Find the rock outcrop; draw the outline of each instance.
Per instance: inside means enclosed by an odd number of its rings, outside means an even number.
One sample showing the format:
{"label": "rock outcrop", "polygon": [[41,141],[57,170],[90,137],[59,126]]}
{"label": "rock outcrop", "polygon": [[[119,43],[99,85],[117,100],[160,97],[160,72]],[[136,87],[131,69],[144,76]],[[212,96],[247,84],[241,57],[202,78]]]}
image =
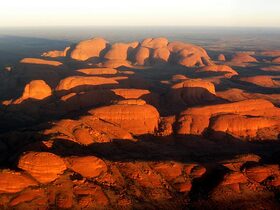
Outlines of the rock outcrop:
{"label": "rock outcrop", "polygon": [[25,58],[21,60],[20,63],[25,64],[33,64],[42,65],[57,66],[63,65],[64,64],[58,61],[47,60],[43,59],[35,58]]}
{"label": "rock outcrop", "polygon": [[20,157],[20,159],[18,165],[18,167],[26,171],[27,172],[39,182],[44,184],[49,183],[53,181],[58,178],[59,175],[62,174],[67,167],[63,160],[58,156],[54,154],[46,152],[29,152]]}
{"label": "rock outcrop", "polygon": [[[250,137],[258,139],[266,139],[264,138],[273,139],[278,138],[277,130],[279,131],[278,125],[280,114],[280,109],[276,108],[273,104],[265,100],[260,99],[256,100],[247,100],[239,102],[201,107],[188,109],[182,112],[178,121],[178,134],[188,134],[201,135],[212,127],[212,131],[216,129],[219,132],[214,132],[215,138],[217,133],[222,132],[222,134],[227,133],[239,138],[246,138]],[[267,132],[261,132],[261,129],[267,129]],[[238,124],[239,120],[241,124]]]}
{"label": "rock outcrop", "polygon": [[52,91],[48,84],[46,84],[46,82],[42,80],[33,80],[25,86],[22,96],[18,99],[13,102],[14,104],[18,104],[25,100],[30,99],[42,100],[52,95]]}
{"label": "rock outcrop", "polygon": [[94,109],[89,111],[89,113],[98,118],[107,122],[110,122],[119,126],[129,131],[133,134],[138,135],[153,133],[157,129],[159,118],[159,114],[157,110],[153,106],[141,103],[140,104],[135,101],[128,101],[124,104],[120,104],[102,107]]}
{"label": "rock outcrop", "polygon": [[104,161],[96,157],[92,156],[86,156],[82,157],[73,157],[67,158],[67,161],[69,165],[70,169],[83,176],[83,177],[90,178],[94,178],[99,176],[107,172],[107,167]]}
{"label": "rock outcrop", "polygon": [[94,39],[85,40],[78,43],[71,52],[70,55],[71,58],[77,60],[81,61],[85,61],[91,58],[99,58],[101,54],[101,53],[107,46],[107,42],[105,39],[101,38],[92,38]]}
{"label": "rock outcrop", "polygon": [[60,81],[60,82],[56,88],[56,91],[70,90],[74,88],[78,89],[75,91],[80,91],[85,90],[93,87],[89,87],[92,86],[113,85],[119,83],[115,80],[111,78],[100,77],[90,76],[71,76],[73,77],[68,77]]}
{"label": "rock outcrop", "polygon": [[3,193],[16,193],[21,191],[28,187],[37,185],[37,182],[29,177],[23,174],[18,172],[8,171],[2,171],[4,172],[0,172],[0,194]]}
{"label": "rock outcrop", "polygon": [[238,75],[238,73],[230,67],[225,65],[209,65],[211,66],[206,66],[201,68],[196,71],[197,72],[207,72],[224,73],[226,76],[230,77],[236,75]]}
{"label": "rock outcrop", "polygon": [[231,62],[236,63],[245,63],[258,62],[257,59],[247,53],[238,53],[236,54],[232,57]]}

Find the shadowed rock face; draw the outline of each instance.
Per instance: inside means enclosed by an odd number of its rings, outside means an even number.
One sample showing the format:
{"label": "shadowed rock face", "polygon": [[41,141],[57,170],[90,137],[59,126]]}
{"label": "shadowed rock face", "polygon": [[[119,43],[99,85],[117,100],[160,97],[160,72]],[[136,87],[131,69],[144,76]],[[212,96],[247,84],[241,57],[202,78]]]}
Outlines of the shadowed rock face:
{"label": "shadowed rock face", "polygon": [[[187,43],[169,40],[162,38],[148,38],[140,42],[122,43],[109,43],[100,37],[86,40],[66,48],[62,51],[54,50],[44,53],[43,58],[24,58],[19,64],[0,70],[0,93],[1,97],[0,108],[0,207],[7,209],[98,209],[102,208],[111,209],[231,209],[279,209],[278,194],[280,187],[279,151],[280,117],[279,65],[272,60],[280,56],[277,51],[255,51],[254,57],[258,58],[258,62],[248,53],[237,54],[232,61],[225,61],[224,53],[229,57],[236,54],[235,50],[225,49],[211,45],[208,53],[201,47]],[[241,52],[253,51],[248,49]],[[217,59],[212,61],[210,56]]]}

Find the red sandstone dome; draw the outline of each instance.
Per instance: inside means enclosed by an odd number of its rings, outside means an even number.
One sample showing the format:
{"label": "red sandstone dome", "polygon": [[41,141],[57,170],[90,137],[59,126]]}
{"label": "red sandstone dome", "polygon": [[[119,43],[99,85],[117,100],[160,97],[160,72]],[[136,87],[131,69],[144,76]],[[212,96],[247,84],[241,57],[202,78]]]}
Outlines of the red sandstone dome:
{"label": "red sandstone dome", "polygon": [[63,173],[66,168],[66,166],[63,160],[58,156],[51,153],[45,152],[28,152],[21,157],[18,164],[18,167],[26,171],[33,177],[38,181],[41,183],[48,183],[53,181],[57,179],[58,175]]}
{"label": "red sandstone dome", "polygon": [[206,66],[201,68],[196,71],[199,72],[219,72],[228,73],[231,75],[229,76],[238,75],[238,73],[229,66],[223,65],[209,65],[211,66]]}
{"label": "red sandstone dome", "polygon": [[90,58],[95,58],[100,56],[101,52],[105,49],[107,45],[107,41],[105,39],[101,38],[92,38],[94,39],[85,40],[78,43],[71,52],[70,55],[71,58],[77,60],[84,61],[89,59]]}
{"label": "red sandstone dome", "polygon": [[144,47],[140,47],[137,51],[135,57],[135,61],[137,65],[144,65],[149,64],[150,50],[149,48]]}
{"label": "red sandstone dome", "polygon": [[90,110],[89,113],[96,117],[100,118],[102,120],[116,124],[125,129],[126,129],[132,133],[138,135],[150,133],[154,132],[158,125],[159,118],[159,114],[157,110],[153,106],[141,103],[140,105],[135,101],[129,101],[126,103],[120,104],[102,107]]}
{"label": "red sandstone dome", "polygon": [[257,59],[247,53],[238,53],[236,54],[235,54],[231,60],[231,62],[238,63],[244,63],[259,62],[256,60]]}
{"label": "red sandstone dome", "polygon": [[167,46],[168,45],[168,41],[167,39],[163,37],[158,37],[160,38],[148,38],[142,41],[141,46],[144,47],[154,49],[163,48]]}
{"label": "red sandstone dome", "polygon": [[20,103],[25,100],[30,99],[42,100],[52,95],[52,91],[48,84],[44,83],[46,82],[42,80],[33,80],[25,86],[22,96],[18,99],[13,102],[14,104]]}
{"label": "red sandstone dome", "polygon": [[110,60],[127,60],[131,50],[136,48],[139,44],[138,42],[134,42],[130,43],[117,43],[113,44],[106,54],[105,54],[104,58]]}
{"label": "red sandstone dome", "polygon": [[[211,123],[214,123],[214,127],[218,127],[227,132],[232,134],[241,138],[243,136],[247,137],[251,137],[263,139],[267,138],[273,139],[278,138],[279,125],[280,113],[280,109],[275,107],[273,104],[268,101],[260,99],[255,100],[248,100],[237,102],[232,103],[208,106],[201,107],[197,108],[192,108],[188,109],[181,113],[181,116],[178,121],[180,125],[177,133],[184,134],[191,134],[200,135],[204,133],[208,128]],[[267,131],[261,132],[261,128],[267,128]],[[255,124],[250,132],[249,126]],[[225,114],[236,114],[234,115],[228,115],[227,117],[223,116]],[[240,125],[236,122],[240,119]],[[214,122],[222,122],[222,124],[218,123],[218,124]],[[223,126],[227,127],[225,130]],[[257,132],[259,134],[256,137]],[[231,133],[230,130],[234,131]],[[219,116],[221,118],[216,118]]]}
{"label": "red sandstone dome", "polygon": [[243,77],[239,79],[239,80],[250,83],[260,86],[265,87],[275,88],[280,87],[280,82],[276,80],[274,80],[272,76],[253,76],[251,77]]}

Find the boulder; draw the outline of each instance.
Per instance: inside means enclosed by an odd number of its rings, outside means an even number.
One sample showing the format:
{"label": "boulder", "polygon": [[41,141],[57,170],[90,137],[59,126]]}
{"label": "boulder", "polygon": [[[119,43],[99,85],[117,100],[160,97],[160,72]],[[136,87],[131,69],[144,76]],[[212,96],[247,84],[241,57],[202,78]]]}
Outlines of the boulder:
{"label": "boulder", "polygon": [[153,62],[158,63],[165,63],[169,61],[170,52],[167,47],[163,48],[158,48],[154,50],[152,56]]}

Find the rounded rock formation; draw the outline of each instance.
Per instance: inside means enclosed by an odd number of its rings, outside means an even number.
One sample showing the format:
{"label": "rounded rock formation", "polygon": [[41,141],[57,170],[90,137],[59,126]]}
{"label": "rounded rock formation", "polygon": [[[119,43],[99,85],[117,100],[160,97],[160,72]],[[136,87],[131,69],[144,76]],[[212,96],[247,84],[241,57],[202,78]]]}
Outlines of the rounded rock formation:
{"label": "rounded rock formation", "polygon": [[29,152],[20,157],[20,159],[18,165],[18,167],[26,171],[39,182],[44,184],[49,183],[53,181],[58,178],[58,176],[64,172],[67,168],[63,160],[58,156],[54,154],[47,152]]}
{"label": "rounded rock formation", "polygon": [[144,47],[154,49],[163,48],[167,46],[168,44],[168,39],[167,39],[163,37],[158,37],[160,38],[146,38],[146,39],[142,41],[141,46]]}
{"label": "rounded rock formation", "polygon": [[225,65],[209,65],[211,66],[206,66],[201,68],[196,71],[197,72],[218,72],[225,73],[231,76],[236,75],[238,75],[238,73],[230,67]]}
{"label": "rounded rock formation", "polygon": [[159,118],[159,114],[156,108],[150,105],[145,104],[143,105],[134,104],[128,103],[130,104],[120,104],[102,107],[90,110],[89,113],[96,117],[100,118],[102,120],[118,125],[122,128],[127,130],[132,133],[136,135],[140,135],[144,134],[153,133],[157,129]]}
{"label": "rounded rock formation", "polygon": [[46,84],[46,82],[42,80],[33,80],[25,86],[22,96],[16,101],[19,103],[24,100],[29,99],[43,100],[44,99],[52,95],[52,91],[48,84]]}
{"label": "rounded rock formation", "polygon": [[259,62],[256,60],[257,59],[253,57],[247,53],[238,53],[236,54],[235,54],[231,60],[231,62],[236,63],[244,63]]}
{"label": "rounded rock formation", "polygon": [[218,61],[226,61],[226,58],[224,54],[219,54],[218,57]]}
{"label": "rounded rock formation", "polygon": [[70,55],[71,58],[77,60],[81,61],[85,61],[89,59],[90,58],[99,58],[102,51],[106,48],[107,44],[107,42],[105,39],[101,38],[92,38],[94,39],[85,40],[80,42],[75,46]]}
{"label": "rounded rock formation", "polygon": [[138,42],[134,42],[130,43],[117,43],[113,44],[106,54],[105,54],[104,58],[110,60],[127,60],[127,59],[129,55],[131,50],[136,48],[139,44]]}
{"label": "rounded rock formation", "polygon": [[2,171],[4,172],[0,172],[0,194],[3,193],[16,193],[21,191],[30,186],[35,186],[38,184],[34,180],[18,172],[8,171]]}
{"label": "rounded rock formation", "polygon": [[97,177],[106,172],[107,172],[107,166],[103,160],[93,156],[87,156],[83,157],[73,157],[67,158],[67,162],[69,163],[70,170],[71,168],[72,170],[86,178],[93,178]]}
{"label": "rounded rock formation", "polygon": [[135,61],[137,65],[144,65],[149,64],[150,50],[149,48],[144,47],[140,47],[137,51],[135,55]]}

